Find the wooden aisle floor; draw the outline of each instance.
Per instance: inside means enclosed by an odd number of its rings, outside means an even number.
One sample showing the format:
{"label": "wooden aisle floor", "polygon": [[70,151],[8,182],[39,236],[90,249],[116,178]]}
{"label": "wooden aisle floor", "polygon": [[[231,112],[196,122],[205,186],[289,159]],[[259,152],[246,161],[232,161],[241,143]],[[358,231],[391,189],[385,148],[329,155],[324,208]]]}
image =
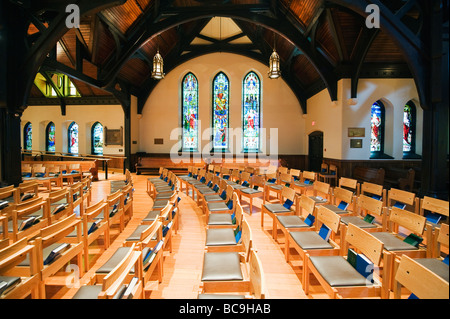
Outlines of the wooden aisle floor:
{"label": "wooden aisle floor", "polygon": [[[158,283],[156,279],[146,285],[151,290],[150,299],[197,299],[201,275],[206,234],[205,229],[205,217],[195,202],[183,192],[180,195],[180,227],[177,233],[173,235],[173,252],[164,251],[164,270],[162,283]],[[254,199],[253,214],[249,214],[249,204],[243,197],[242,204],[245,212],[245,216],[252,230],[254,245],[258,251],[261,261],[266,280],[267,298],[278,299],[329,298],[313,278],[311,280],[311,295],[305,296],[300,282],[301,274],[301,262],[299,256],[294,253],[291,263],[285,263],[283,249],[283,235],[279,232],[279,244],[274,241],[271,234],[272,222],[268,216],[265,220],[265,226],[263,231],[260,224],[260,209],[263,199]],[[118,229],[113,229],[111,233],[111,245],[105,252],[100,240],[90,246],[90,270],[82,276],[79,284],[86,284],[100,266],[110,258],[115,251],[133,231],[150,210],[152,206],[152,200],[146,192],[147,179],[150,175],[133,175],[134,189],[135,189],[133,202],[134,208],[133,218],[128,222],[123,232],[119,233]],[[62,278],[57,276],[47,282],[47,298],[58,299],[70,299],[76,293],[78,285],[71,288],[61,284],[66,282],[67,273],[63,273]],[[92,204],[105,198],[110,191],[110,181],[101,180],[93,183],[92,198]],[[124,179],[124,175],[116,173],[109,176],[109,180]]]}

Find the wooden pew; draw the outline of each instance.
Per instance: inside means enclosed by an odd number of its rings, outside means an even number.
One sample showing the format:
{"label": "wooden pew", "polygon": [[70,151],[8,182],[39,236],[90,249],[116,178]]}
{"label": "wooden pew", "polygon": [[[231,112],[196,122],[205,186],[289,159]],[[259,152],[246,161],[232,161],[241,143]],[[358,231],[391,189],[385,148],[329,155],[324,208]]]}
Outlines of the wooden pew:
{"label": "wooden pew", "polygon": [[358,166],[354,168],[353,173],[353,178],[357,180],[361,183],[367,182],[380,185],[383,185],[385,176],[385,170],[382,168],[372,168]]}

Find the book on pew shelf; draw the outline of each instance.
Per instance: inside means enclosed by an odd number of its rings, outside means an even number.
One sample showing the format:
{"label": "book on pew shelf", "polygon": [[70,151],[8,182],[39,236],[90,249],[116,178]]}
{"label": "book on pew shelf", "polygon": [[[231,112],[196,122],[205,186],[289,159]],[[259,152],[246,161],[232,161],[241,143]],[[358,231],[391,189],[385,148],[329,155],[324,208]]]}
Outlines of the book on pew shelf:
{"label": "book on pew shelf", "polygon": [[356,267],[357,253],[351,248],[348,249],[347,257],[347,261],[356,269]]}
{"label": "book on pew shelf", "polygon": [[236,235],[235,236],[236,242],[238,245],[241,240],[242,231],[240,231],[242,230],[238,231]]}
{"label": "book on pew shelf", "polygon": [[449,265],[449,255],[447,255],[442,261],[444,264]]}
{"label": "book on pew shelf", "polygon": [[32,198],[36,195],[33,193],[26,193],[21,197],[20,201],[24,201]]}
{"label": "book on pew shelf", "polygon": [[44,177],[45,173],[37,173],[36,172],[35,177],[41,178],[42,177]]}
{"label": "book on pew shelf", "polygon": [[68,204],[62,204],[58,205],[53,211],[52,214],[54,215],[63,211],[67,208]]}
{"label": "book on pew shelf", "polygon": [[234,235],[235,237],[238,233],[240,229],[239,228],[239,224],[234,231]]}
{"label": "book on pew shelf", "polygon": [[109,216],[109,217],[113,217],[118,211],[117,204],[114,204],[113,208],[110,213]]}
{"label": "book on pew shelf", "polygon": [[59,246],[51,251],[51,252],[48,256],[44,261],[44,265],[47,265],[51,263],[59,257],[60,257],[63,252],[70,247],[70,244],[66,243],[64,243]]}
{"label": "book on pew shelf", "polygon": [[21,231],[25,230],[30,227],[36,224],[40,221],[41,216],[32,216],[26,219],[27,220],[22,221],[21,225],[20,225],[18,230]]}
{"label": "book on pew shelf", "polygon": [[133,277],[124,293],[122,297],[122,299],[132,299],[133,297],[133,293],[132,295],[133,290],[136,286],[138,283],[138,279],[137,277]]}
{"label": "book on pew shelf", "polygon": [[78,197],[78,195],[79,194],[75,193],[73,195],[73,201],[76,201]]}
{"label": "book on pew shelf", "polygon": [[430,212],[425,216],[427,220],[428,221],[433,224],[438,224],[441,219],[442,215],[435,213]]}
{"label": "book on pew shelf", "polygon": [[93,232],[98,229],[98,226],[102,220],[99,219],[94,222],[93,223],[89,229],[88,231],[88,235],[92,233]]}
{"label": "book on pew shelf", "polygon": [[260,187],[256,185],[254,186],[253,187],[254,190],[258,190],[259,188]]}
{"label": "book on pew shelf", "polygon": [[220,196],[222,199],[226,199],[226,190],[223,190],[223,191]]}
{"label": "book on pew shelf", "polygon": [[294,180],[294,181],[298,181],[300,179],[296,176],[293,176]]}
{"label": "book on pew shelf", "polygon": [[304,184],[309,185],[310,184],[310,180],[309,179],[305,179],[303,182]]}
{"label": "book on pew shelf", "polygon": [[200,180],[201,183],[204,183],[206,181],[205,177],[202,177]]}
{"label": "book on pew shelf", "polygon": [[311,214],[309,214],[304,221],[308,226],[312,226],[313,225],[315,221],[315,217]]}
{"label": "book on pew shelf", "polygon": [[4,276],[0,276],[0,296],[4,294],[6,295],[9,292],[19,283],[21,282],[21,278],[19,277]]}
{"label": "book on pew shelf", "polygon": [[285,187],[290,187],[290,183],[285,183]]}
{"label": "book on pew shelf", "polygon": [[164,228],[162,232],[163,237],[165,237],[167,233],[171,227],[173,223],[173,221],[170,221]]}
{"label": "book on pew shelf", "polygon": [[219,186],[218,185],[214,185],[213,190],[213,191],[217,192],[219,190]]}
{"label": "book on pew shelf", "polygon": [[409,297],[406,299],[419,299],[415,294],[411,293]]}
{"label": "book on pew shelf", "polygon": [[233,224],[237,223],[236,222],[236,219],[234,211],[231,215],[231,219]]}
{"label": "book on pew shelf", "polygon": [[80,172],[76,170],[72,170],[71,173],[72,174],[77,174]]}
{"label": "book on pew shelf", "polygon": [[212,181],[209,181],[207,185],[209,187],[213,186],[212,185]]}
{"label": "book on pew shelf", "polygon": [[394,207],[402,209],[405,209],[406,206],[407,205],[400,202],[396,202],[393,206]]}
{"label": "book on pew shelf", "polygon": [[242,184],[242,186],[248,187],[249,185],[250,184],[246,181],[245,180]]}
{"label": "book on pew shelf", "polygon": [[360,274],[373,283],[374,282],[372,276],[373,276],[374,268],[374,264],[363,254],[361,253],[356,255],[356,269]]}
{"label": "book on pew shelf", "polygon": [[31,177],[31,173],[25,173],[21,175],[23,176],[21,177]]}
{"label": "book on pew shelf", "polygon": [[418,247],[419,245],[423,240],[424,239],[420,237],[412,233],[408,235],[403,241],[413,246]]}
{"label": "book on pew shelf", "polygon": [[172,212],[172,218],[174,218],[178,209],[177,206]]}
{"label": "book on pew shelf", "polygon": [[344,211],[346,211],[347,207],[348,208],[349,205],[350,204],[344,201],[340,201],[339,206],[338,204],[338,208]]}
{"label": "book on pew shelf", "polygon": [[162,246],[164,241],[162,240],[160,240],[156,246],[155,246],[151,252],[146,264],[144,264],[144,268],[147,268],[152,262],[161,248]]}
{"label": "book on pew shelf", "polygon": [[285,203],[283,205],[285,208],[290,209],[293,204],[293,201],[289,200],[291,199],[286,199]]}
{"label": "book on pew shelf", "polygon": [[364,221],[368,223],[372,223],[374,221],[375,217],[369,214],[365,214],[367,215],[363,218],[363,222]]}
{"label": "book on pew shelf", "polygon": [[114,295],[112,299],[114,300],[115,298],[115,300],[119,299],[123,299],[122,298],[127,288],[127,286],[123,284],[122,284],[115,295]]}
{"label": "book on pew shelf", "polygon": [[230,209],[234,208],[233,207],[233,202],[234,201],[230,200],[226,203],[226,206]]}
{"label": "book on pew shelf", "polygon": [[374,194],[373,196],[372,194],[372,198],[378,200],[382,200],[382,196]]}
{"label": "book on pew shelf", "polygon": [[329,228],[324,224],[323,223],[319,231],[319,236],[323,238],[324,240],[328,242],[331,233],[331,229]]}
{"label": "book on pew shelf", "polygon": [[0,201],[0,210],[1,210],[9,206],[9,202],[5,201]]}

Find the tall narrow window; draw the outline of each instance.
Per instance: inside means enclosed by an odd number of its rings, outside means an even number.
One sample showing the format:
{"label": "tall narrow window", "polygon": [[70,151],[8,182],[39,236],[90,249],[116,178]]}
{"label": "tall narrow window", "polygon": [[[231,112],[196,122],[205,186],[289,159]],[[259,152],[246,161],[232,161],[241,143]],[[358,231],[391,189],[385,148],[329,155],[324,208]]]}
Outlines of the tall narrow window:
{"label": "tall narrow window", "polygon": [[24,139],[24,150],[29,151],[33,150],[32,149],[32,126],[31,122],[27,122],[24,127],[23,135]]}
{"label": "tall narrow window", "polygon": [[68,152],[72,154],[77,154],[78,152],[78,127],[77,123],[73,122],[69,125],[68,132]]}
{"label": "tall narrow window", "polygon": [[228,149],[228,139],[229,117],[229,81],[227,76],[223,72],[219,72],[215,77],[213,81],[213,119],[212,123],[213,129],[213,149],[221,151]]}
{"label": "tall narrow window", "polygon": [[260,94],[261,96],[260,80],[256,73],[250,71],[245,77],[243,81],[243,131],[243,152],[258,152],[260,148]]}
{"label": "tall narrow window", "polygon": [[46,151],[51,152],[55,152],[55,124],[52,122],[51,122],[47,125],[46,130]]}
{"label": "tall narrow window", "polygon": [[371,110],[371,145],[370,143],[371,158],[379,157],[384,154],[384,132],[385,110],[384,105],[379,100],[372,105]]}
{"label": "tall narrow window", "polygon": [[183,79],[182,84],[182,150],[196,151],[198,148],[198,82],[196,77],[191,73],[187,73]]}
{"label": "tall narrow window", "polygon": [[97,122],[92,126],[91,131],[91,142],[92,154],[97,155],[103,155],[103,126],[101,123]]}
{"label": "tall narrow window", "polygon": [[403,114],[403,157],[406,158],[412,158],[410,157],[417,158],[415,147],[416,131],[416,108],[413,102],[409,101],[404,107]]}

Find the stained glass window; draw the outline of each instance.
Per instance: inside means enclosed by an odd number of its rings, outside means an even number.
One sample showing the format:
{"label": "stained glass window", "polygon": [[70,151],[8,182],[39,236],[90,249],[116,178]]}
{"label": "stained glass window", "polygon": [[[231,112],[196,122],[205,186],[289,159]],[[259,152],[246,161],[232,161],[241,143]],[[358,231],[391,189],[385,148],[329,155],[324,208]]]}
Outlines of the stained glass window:
{"label": "stained glass window", "polygon": [[31,122],[27,122],[24,127],[24,150],[32,151],[32,126]]}
{"label": "stained glass window", "polygon": [[55,124],[52,122],[51,122],[47,125],[46,132],[46,150],[49,152],[55,152]]}
{"label": "stained glass window", "polygon": [[384,115],[385,113],[383,104],[379,100],[372,105],[371,110],[371,136],[370,151],[373,153],[383,153],[384,123]]}
{"label": "stained glass window", "polygon": [[92,154],[97,155],[103,155],[103,126],[101,123],[97,122],[92,126],[91,132],[91,136]]}
{"label": "stained glass window", "polygon": [[256,73],[250,71],[245,77],[243,83],[243,152],[258,152],[260,145],[259,141],[260,133],[260,95],[261,91],[259,78]]}
{"label": "stained glass window", "polygon": [[229,117],[229,81],[227,76],[223,72],[219,72],[214,79],[213,84],[213,148],[216,150],[223,150],[228,149],[228,139]]}
{"label": "stained glass window", "polygon": [[77,123],[73,122],[69,125],[68,132],[68,149],[69,153],[76,154],[78,153],[78,127]]}
{"label": "stained glass window", "polygon": [[403,116],[403,153],[415,153],[415,115],[416,109],[415,111],[415,106],[412,102],[408,102],[404,107]]}
{"label": "stained glass window", "polygon": [[196,77],[192,73],[188,73],[183,79],[182,84],[182,150],[197,150],[198,148],[198,82]]}

